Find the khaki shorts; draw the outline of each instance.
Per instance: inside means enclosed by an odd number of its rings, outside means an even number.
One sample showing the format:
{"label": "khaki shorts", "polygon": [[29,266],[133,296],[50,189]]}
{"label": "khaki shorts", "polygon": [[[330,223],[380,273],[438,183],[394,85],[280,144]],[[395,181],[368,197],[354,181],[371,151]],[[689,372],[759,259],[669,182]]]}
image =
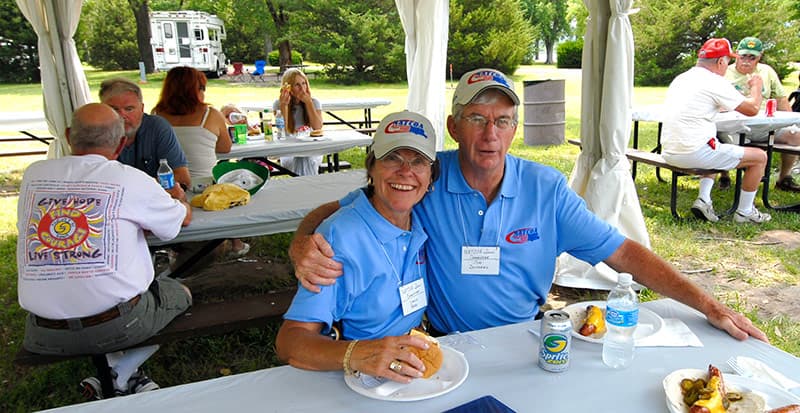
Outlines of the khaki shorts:
{"label": "khaki shorts", "polygon": [[683,168],[713,169],[726,170],[736,169],[744,155],[744,148],[738,145],[728,144],[724,144],[717,141],[715,150],[706,144],[702,145],[699,149],[694,152],[687,154],[671,154],[666,152],[662,154],[666,162],[672,165]]}
{"label": "khaki shorts", "polygon": [[142,294],[138,303],[132,307],[125,304],[119,305],[120,317],[85,328],[78,326],[71,329],[54,329],[38,326],[34,314],[27,314],[23,347],[29,351],[41,354],[67,355],[76,354],[103,354],[131,347],[148,339],[162,329],[173,319],[191,307],[191,298],[178,281],[165,277],[155,279],[149,289]]}

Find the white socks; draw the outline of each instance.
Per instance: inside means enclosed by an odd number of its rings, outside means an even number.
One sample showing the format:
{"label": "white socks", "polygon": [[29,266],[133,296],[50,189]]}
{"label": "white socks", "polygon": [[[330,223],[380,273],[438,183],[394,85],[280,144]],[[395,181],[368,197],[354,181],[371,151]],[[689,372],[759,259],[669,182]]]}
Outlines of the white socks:
{"label": "white socks", "polygon": [[714,179],[706,177],[701,177],[699,184],[699,192],[698,197],[708,204],[712,204],[711,196],[711,192],[713,188],[714,184]]}
{"label": "white socks", "polygon": [[753,207],[754,201],[757,191],[750,192],[742,190],[741,192],[739,205],[737,209],[740,213],[747,214],[751,212]]}
{"label": "white socks", "polygon": [[117,390],[124,391],[128,391],[128,381],[134,372],[151,356],[159,349],[159,345],[148,346],[110,353],[106,354],[109,366],[116,374],[114,386]]}

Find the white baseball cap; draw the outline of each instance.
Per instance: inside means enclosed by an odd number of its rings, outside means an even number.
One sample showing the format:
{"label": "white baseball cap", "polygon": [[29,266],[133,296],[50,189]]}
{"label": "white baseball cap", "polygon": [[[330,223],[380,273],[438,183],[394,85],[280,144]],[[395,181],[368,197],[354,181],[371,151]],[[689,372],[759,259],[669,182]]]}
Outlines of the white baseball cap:
{"label": "white baseball cap", "polygon": [[485,90],[490,88],[494,88],[502,91],[513,101],[515,105],[519,105],[520,101],[514,90],[514,83],[501,72],[494,69],[483,68],[474,70],[466,73],[461,77],[453,97],[453,104],[467,105],[479,94]]}
{"label": "white baseball cap", "polygon": [[389,153],[397,149],[405,148],[417,151],[432,161],[436,159],[436,141],[434,129],[430,121],[423,115],[409,111],[390,113],[382,119],[376,130],[371,147],[376,159],[381,159]]}

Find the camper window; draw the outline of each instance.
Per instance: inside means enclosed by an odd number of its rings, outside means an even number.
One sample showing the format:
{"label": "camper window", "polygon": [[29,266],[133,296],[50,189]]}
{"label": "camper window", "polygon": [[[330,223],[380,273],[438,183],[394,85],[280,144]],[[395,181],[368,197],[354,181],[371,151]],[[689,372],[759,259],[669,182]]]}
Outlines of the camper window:
{"label": "camper window", "polygon": [[194,32],[194,36],[196,40],[204,40],[204,38],[203,31],[200,29],[195,29]]}
{"label": "camper window", "polygon": [[169,39],[173,38],[172,24],[164,23],[163,26],[164,37],[165,39]]}

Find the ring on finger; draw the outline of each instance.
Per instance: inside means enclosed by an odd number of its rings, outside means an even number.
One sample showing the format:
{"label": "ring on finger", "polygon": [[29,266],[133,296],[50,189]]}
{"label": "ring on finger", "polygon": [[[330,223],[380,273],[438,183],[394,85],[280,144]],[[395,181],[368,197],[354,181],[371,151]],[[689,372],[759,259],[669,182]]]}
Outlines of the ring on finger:
{"label": "ring on finger", "polygon": [[390,364],[389,366],[390,370],[391,370],[398,373],[400,372],[402,368],[402,364],[401,362],[397,360],[393,360]]}

